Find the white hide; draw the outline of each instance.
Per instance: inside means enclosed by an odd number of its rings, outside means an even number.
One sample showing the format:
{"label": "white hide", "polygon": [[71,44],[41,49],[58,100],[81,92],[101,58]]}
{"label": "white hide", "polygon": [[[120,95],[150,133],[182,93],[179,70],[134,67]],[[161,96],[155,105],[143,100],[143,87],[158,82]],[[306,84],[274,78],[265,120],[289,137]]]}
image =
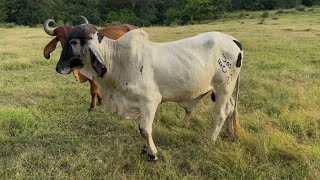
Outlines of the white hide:
{"label": "white hide", "polygon": [[149,154],[153,155],[157,152],[151,136],[152,128],[152,122],[158,105],[162,102],[170,101],[176,102],[182,107],[191,112],[192,109],[203,96],[209,91],[213,91],[216,96],[216,120],[212,138],[215,141],[223,123],[228,116],[234,111],[229,108],[234,107],[233,100],[231,96],[240,71],[240,67],[236,67],[239,52],[243,58],[243,53],[236,44],[233,37],[219,32],[211,32],[205,33],[189,38],[173,42],[163,43],[150,42],[147,33],[142,30],[137,29],[129,32],[116,41],[105,38],[99,43],[96,33],[90,43],[97,48],[103,58],[108,71],[103,78],[98,77],[90,63],[90,58],[88,55],[80,72],[88,77],[92,77],[99,85],[104,97],[104,101],[108,109],[119,113],[122,117],[129,118],[139,119],[139,124],[141,128],[147,135],[146,140]]}

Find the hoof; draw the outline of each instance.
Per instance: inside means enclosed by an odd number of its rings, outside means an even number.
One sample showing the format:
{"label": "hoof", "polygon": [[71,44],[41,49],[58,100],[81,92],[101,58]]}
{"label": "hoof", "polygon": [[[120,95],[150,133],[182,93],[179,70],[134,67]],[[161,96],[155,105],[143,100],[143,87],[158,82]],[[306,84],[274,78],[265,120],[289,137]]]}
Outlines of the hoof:
{"label": "hoof", "polygon": [[158,158],[156,155],[152,155],[148,154],[148,161],[151,162],[157,162]]}
{"label": "hoof", "polygon": [[213,135],[212,134],[211,140],[214,145],[217,139],[217,137],[216,137]]}
{"label": "hoof", "polygon": [[147,152],[147,146],[145,144],[140,151],[140,154],[146,154]]}
{"label": "hoof", "polygon": [[184,109],[186,114],[189,115],[191,115],[192,111],[192,110],[186,108]]}
{"label": "hoof", "polygon": [[103,101],[101,100],[102,101],[98,101],[97,105],[100,106],[104,105],[103,104]]}
{"label": "hoof", "polygon": [[140,151],[141,156],[142,154],[146,154],[148,152],[146,150],[142,149]]}
{"label": "hoof", "polygon": [[89,107],[88,112],[94,112],[95,110],[95,108],[90,108]]}

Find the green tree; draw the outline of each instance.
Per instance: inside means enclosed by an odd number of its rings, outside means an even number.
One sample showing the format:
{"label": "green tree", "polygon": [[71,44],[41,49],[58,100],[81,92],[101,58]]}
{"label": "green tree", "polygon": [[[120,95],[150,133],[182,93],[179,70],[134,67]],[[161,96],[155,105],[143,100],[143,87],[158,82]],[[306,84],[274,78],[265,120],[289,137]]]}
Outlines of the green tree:
{"label": "green tree", "polygon": [[4,5],[5,3],[5,1],[4,0],[0,0],[0,22],[5,22],[5,21],[7,17],[7,13]]}
{"label": "green tree", "polygon": [[275,9],[277,4],[277,0],[261,0],[261,4],[263,5],[263,9],[266,10],[271,10]]}
{"label": "green tree", "polygon": [[175,24],[182,24],[182,23],[181,19],[182,15],[180,11],[174,8],[171,8],[167,10],[164,22],[164,24],[168,25]]}
{"label": "green tree", "polygon": [[318,4],[319,4],[320,0],[302,0],[302,4],[306,6],[312,6]]}
{"label": "green tree", "polygon": [[148,23],[145,25],[148,25],[156,23],[157,21],[158,20],[156,15],[158,11],[157,10],[155,5],[156,0],[133,0],[132,3],[133,6],[132,7],[134,14],[141,19],[144,19],[145,23]]}
{"label": "green tree", "polygon": [[213,6],[215,6],[219,13],[220,12],[231,11],[232,9],[232,0],[212,0],[210,1]]}
{"label": "green tree", "polygon": [[68,0],[70,1],[64,0],[55,0],[56,4],[52,11],[53,11],[52,15],[55,20],[62,20],[65,24],[70,25],[75,25],[83,23],[81,18],[80,20],[79,16],[81,15],[85,16],[89,21],[90,23],[100,25],[102,24],[101,16],[99,11],[98,10],[99,4],[100,6],[100,1],[98,0]]}
{"label": "green tree", "polygon": [[277,0],[277,7],[280,8],[292,8],[296,7],[301,4],[301,0]]}
{"label": "green tree", "polygon": [[181,12],[186,3],[186,0],[159,0],[155,2],[155,6],[157,9],[157,15],[156,13],[157,20],[156,24],[169,24],[176,19],[180,21],[181,16]]}
{"label": "green tree", "polygon": [[3,9],[7,9],[6,20],[8,22],[14,22],[18,24],[33,26],[34,26],[46,20],[48,16],[49,17],[52,16],[52,11],[51,7],[52,7],[56,4],[52,1],[32,0],[12,0],[10,1],[5,1],[3,5]]}
{"label": "green tree", "polygon": [[202,20],[212,19],[217,9],[211,4],[209,0],[189,0],[185,6],[183,10],[182,17],[182,21],[186,23],[191,20],[201,21]]}

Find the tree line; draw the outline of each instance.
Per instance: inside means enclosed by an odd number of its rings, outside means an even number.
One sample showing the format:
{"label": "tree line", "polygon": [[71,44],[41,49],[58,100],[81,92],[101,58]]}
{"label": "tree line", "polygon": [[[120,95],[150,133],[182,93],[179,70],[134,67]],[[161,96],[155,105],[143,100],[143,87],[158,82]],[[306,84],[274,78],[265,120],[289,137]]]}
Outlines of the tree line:
{"label": "tree line", "polygon": [[111,23],[128,23],[139,26],[160,25],[165,25],[176,24],[181,25],[196,21],[211,20],[217,19],[221,17],[226,13],[234,11],[245,10],[255,11],[256,10],[267,10],[293,8],[301,5],[310,6],[320,4],[320,0],[0,0],[0,22],[5,23],[14,23],[20,25],[35,26],[42,23],[47,19],[51,19],[60,20],[60,24],[78,24],[82,22],[78,15],[84,15],[93,24],[104,26]]}

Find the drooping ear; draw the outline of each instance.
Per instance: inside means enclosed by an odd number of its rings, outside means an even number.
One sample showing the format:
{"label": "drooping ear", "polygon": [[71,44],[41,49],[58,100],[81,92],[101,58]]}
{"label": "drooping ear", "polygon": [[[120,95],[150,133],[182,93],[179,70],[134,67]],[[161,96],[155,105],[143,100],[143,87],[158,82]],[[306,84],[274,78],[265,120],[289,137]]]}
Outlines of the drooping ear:
{"label": "drooping ear", "polygon": [[90,39],[88,42],[88,46],[90,50],[91,62],[91,64],[95,71],[97,72],[98,76],[99,77],[103,77],[103,76],[107,71],[104,60],[101,54],[94,44],[93,44]]}
{"label": "drooping ear", "polygon": [[56,47],[58,42],[59,42],[59,39],[56,37],[53,39],[45,46],[43,54],[46,59],[49,59],[50,57],[50,53],[54,51]]}

